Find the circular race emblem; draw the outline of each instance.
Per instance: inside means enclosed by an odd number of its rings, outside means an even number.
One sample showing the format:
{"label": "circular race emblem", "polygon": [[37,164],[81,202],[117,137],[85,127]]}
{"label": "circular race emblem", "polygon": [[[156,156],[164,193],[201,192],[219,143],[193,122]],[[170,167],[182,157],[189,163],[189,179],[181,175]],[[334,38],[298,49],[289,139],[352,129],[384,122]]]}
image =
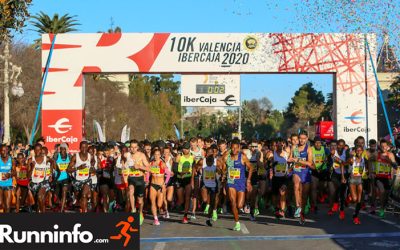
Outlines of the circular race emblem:
{"label": "circular race emblem", "polygon": [[245,49],[250,50],[248,51],[253,51],[257,48],[258,44],[258,42],[256,38],[252,36],[247,36],[244,41],[244,45]]}

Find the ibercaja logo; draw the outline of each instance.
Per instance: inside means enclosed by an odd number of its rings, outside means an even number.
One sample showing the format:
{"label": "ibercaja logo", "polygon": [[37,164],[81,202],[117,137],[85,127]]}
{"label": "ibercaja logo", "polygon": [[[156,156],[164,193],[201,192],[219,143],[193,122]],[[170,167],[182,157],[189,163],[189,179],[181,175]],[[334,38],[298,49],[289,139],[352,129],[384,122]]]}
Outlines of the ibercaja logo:
{"label": "ibercaja logo", "polygon": [[37,249],[50,250],[59,249],[105,249],[109,250],[124,249],[140,249],[140,234],[137,214],[120,213],[102,214],[64,214],[60,213],[48,214],[24,214],[6,214],[0,215],[0,249],[27,249],[32,250]]}

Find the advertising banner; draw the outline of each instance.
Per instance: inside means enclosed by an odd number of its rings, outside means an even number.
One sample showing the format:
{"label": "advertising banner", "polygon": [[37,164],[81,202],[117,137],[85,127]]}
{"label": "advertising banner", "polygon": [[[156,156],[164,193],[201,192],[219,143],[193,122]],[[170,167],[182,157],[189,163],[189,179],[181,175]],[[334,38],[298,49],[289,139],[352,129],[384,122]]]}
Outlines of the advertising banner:
{"label": "advertising banner", "polygon": [[181,106],[198,107],[235,107],[240,106],[240,75],[182,75],[181,82],[182,82],[181,93]]}

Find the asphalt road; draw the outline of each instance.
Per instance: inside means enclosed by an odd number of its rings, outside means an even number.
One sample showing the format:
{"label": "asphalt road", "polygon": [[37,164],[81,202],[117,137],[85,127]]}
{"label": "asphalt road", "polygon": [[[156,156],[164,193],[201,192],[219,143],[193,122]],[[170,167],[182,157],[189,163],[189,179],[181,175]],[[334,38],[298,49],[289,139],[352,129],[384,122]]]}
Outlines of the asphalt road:
{"label": "asphalt road", "polygon": [[360,216],[361,225],[353,225],[352,220],[353,209],[346,207],[346,217],[344,221],[340,221],[337,214],[333,216],[327,216],[328,205],[321,205],[318,214],[309,214],[305,225],[300,225],[297,219],[284,219],[278,220],[265,210],[255,221],[249,221],[249,215],[241,215],[240,219],[242,226],[240,233],[232,230],[234,223],[231,215],[221,215],[212,228],[205,225],[206,218],[199,214],[196,219],[185,225],[181,223],[182,214],[171,214],[171,218],[167,220],[161,219],[161,226],[153,226],[151,217],[147,216],[141,228],[141,250],[165,250],[172,249],[176,250],[207,249],[232,249],[236,250],[243,249],[250,250],[273,249],[375,249],[400,249],[400,217],[388,214],[383,220],[375,216],[362,212]]}

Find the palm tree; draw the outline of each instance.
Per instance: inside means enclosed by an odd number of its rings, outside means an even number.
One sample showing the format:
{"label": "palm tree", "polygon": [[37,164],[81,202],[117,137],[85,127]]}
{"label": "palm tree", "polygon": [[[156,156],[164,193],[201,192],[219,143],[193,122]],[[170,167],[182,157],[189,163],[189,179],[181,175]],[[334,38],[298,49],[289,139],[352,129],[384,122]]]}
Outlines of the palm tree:
{"label": "palm tree", "polygon": [[[52,18],[43,12],[38,12],[40,13],[32,17],[34,20],[31,21],[31,23],[37,29],[32,29],[40,35],[42,34],[49,33],[55,34],[73,32],[79,30],[75,28],[75,27],[80,25],[76,19],[74,19],[78,16],[71,16],[66,14],[60,17],[58,13],[54,14]],[[41,39],[37,39],[35,42],[35,48],[40,47]]]}

